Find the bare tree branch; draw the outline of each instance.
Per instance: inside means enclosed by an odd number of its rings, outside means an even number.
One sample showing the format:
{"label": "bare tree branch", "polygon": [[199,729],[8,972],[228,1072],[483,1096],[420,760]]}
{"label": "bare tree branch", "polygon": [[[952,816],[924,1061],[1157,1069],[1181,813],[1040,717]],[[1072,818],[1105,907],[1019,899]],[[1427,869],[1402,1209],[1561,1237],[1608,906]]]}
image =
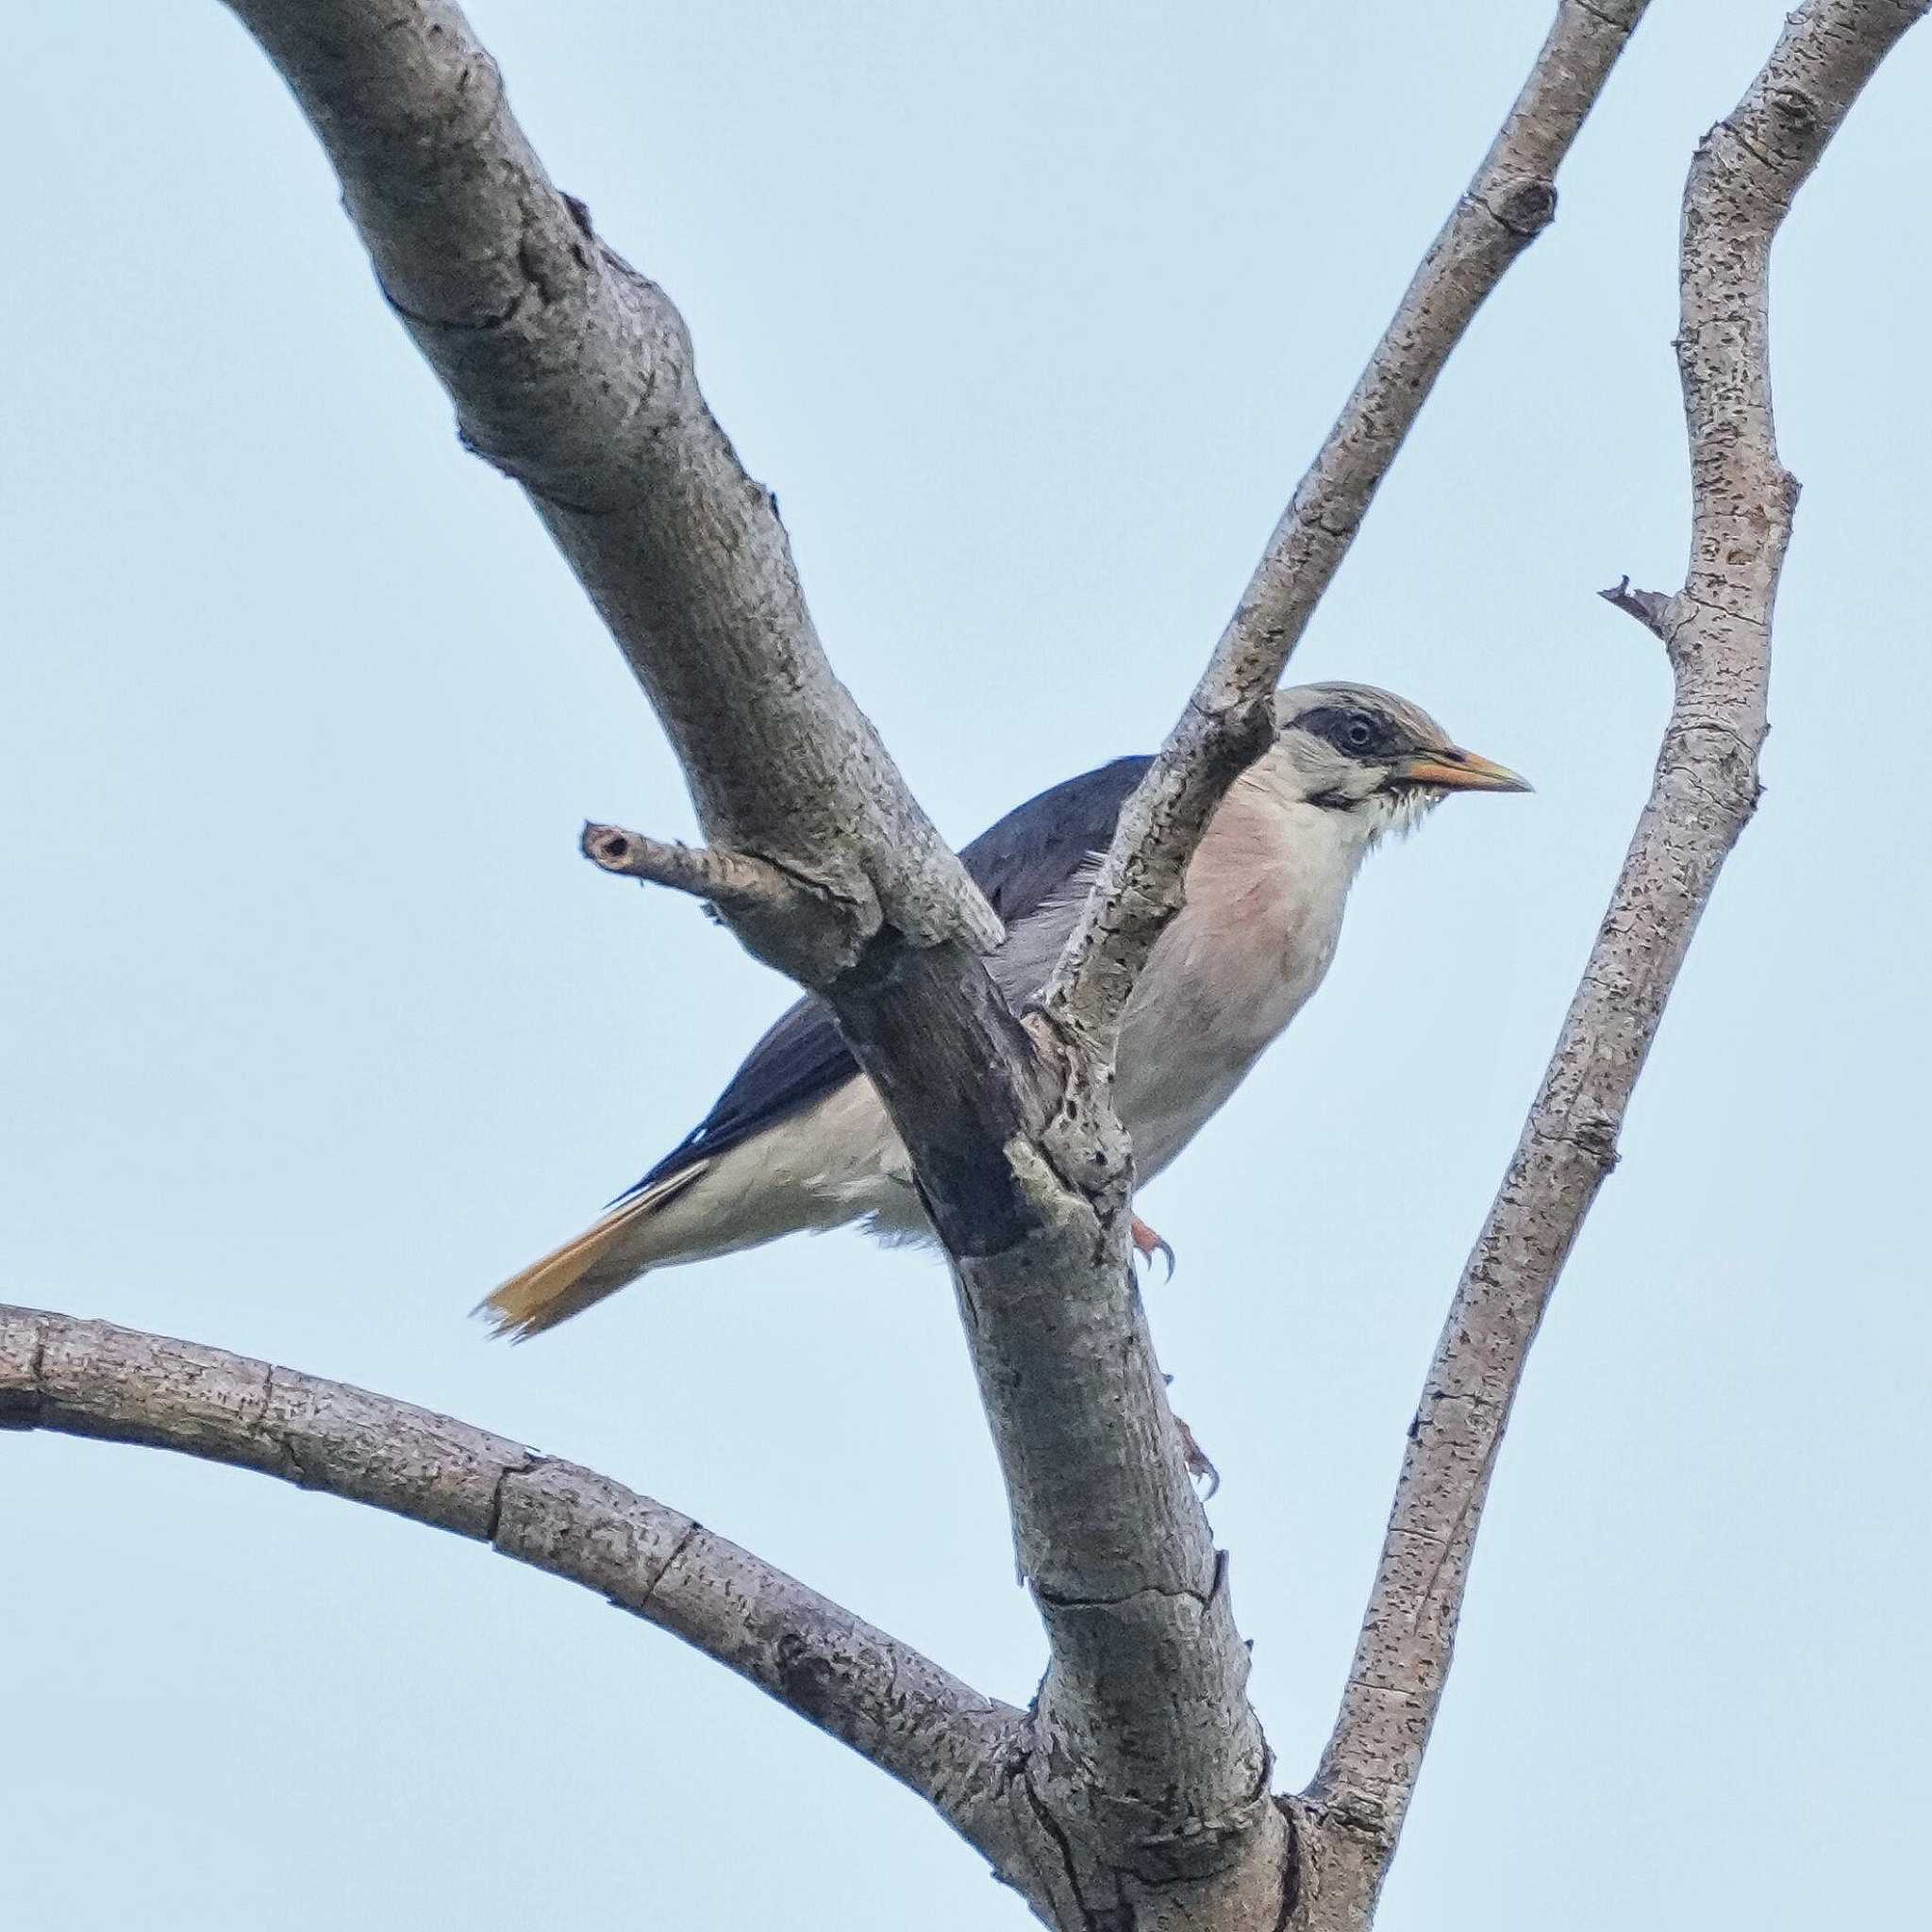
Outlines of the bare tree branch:
{"label": "bare tree branch", "polygon": [[687,1517],[591,1471],[405,1403],[229,1353],[100,1323],[0,1305],[0,1425],[147,1444],[257,1472],[451,1531],[592,1591],[722,1663],[920,1794],[1004,1872],[1019,1862],[1006,1789],[1024,1715],[960,1682],[927,1658]]}
{"label": "bare tree branch", "polygon": [[832,674],[818,641],[771,492],[746,475],[697,389],[689,333],[668,298],[595,237],[584,205],[557,192],[508,109],[499,74],[457,7],[437,0],[228,0],[286,79],[325,146],[388,299],[455,401],[463,441],[523,486],[599,609],[668,729],[691,782],[705,833],[721,846],[771,859],[815,887],[832,918],[754,931],[751,941],[808,985],[838,977],[883,928],[922,949],[948,940],[996,943],[999,924],[904,786],[871,725]]}
{"label": "bare tree branch", "polygon": [[1030,1845],[1060,1925],[1131,1924],[1138,1927],[1272,1925],[1281,1905],[1288,1849],[1284,1819],[1270,1796],[1268,1748],[1245,1695],[1250,1659],[1234,1623],[1225,1572],[1190,1479],[1129,1263],[1097,1245],[1091,1217],[1070,1209],[1056,1225],[1000,1254],[960,1260],[956,1269],[969,1344],[1001,1457],[1019,1556],[1048,1632],[1051,1661],[1037,1702],[1037,1737],[1020,1778],[1036,1821]]}
{"label": "bare tree branch", "polygon": [[1268,743],[1271,694],[1446,360],[1508,268],[1555,217],[1556,174],[1647,6],[1647,0],[1559,0],[1556,19],[1515,103],[1478,170],[1428,250],[1321,451],[1298,484],[1179,722],[1122,815],[1115,838],[1047,991],[1046,1009],[1063,1027],[1109,1046],[1144,958],[1182,901],[1186,867],[1212,812],[1233,780]]}
{"label": "bare tree branch", "polygon": [[775,921],[812,918],[817,912],[808,891],[770,861],[742,853],[660,841],[613,825],[587,823],[580,839],[580,849],[600,870],[691,894],[741,917]]}
{"label": "bare tree branch", "polygon": [[1029,1037],[974,955],[997,931],[823,659],[769,494],[745,477],[696,391],[684,328],[664,296],[591,236],[583,209],[553,190],[506,107],[495,69],[447,0],[228,0],[286,76],[328,150],[387,293],[457,403],[465,438],[522,483],[613,630],[675,739],[714,850],[769,865],[800,883],[823,917],[778,913],[757,890],[715,902],[748,945],[824,997],[893,1116],[955,1270],[1024,1562],[1048,1628],[1052,1657],[1015,1819],[1056,1913],[1124,1909],[1124,1888],[1153,1895],[1196,1880],[1255,1890],[1271,1923],[1280,1897],[1286,1827],[1267,1794],[1267,1751],[1244,1695],[1248,1661],[1168,1407],[1127,1258],[1127,1147],[1109,1108],[1104,1063]]}
{"label": "bare tree branch", "polygon": [[[449,0],[227,0],[282,73],[327,150],[387,295],[457,405],[463,438],[522,484],[608,625],[673,738],[713,846],[796,881],[794,897],[746,891],[713,901],[750,949],[825,998],[896,1122],[941,1236],[955,1257],[997,1253],[1089,1208],[1039,1155],[1022,1172],[1012,1156],[1067,1115],[1058,1065],[1039,1055],[975,956],[1001,937],[997,920],[920,809],[820,649],[771,494],[745,475],[698,391],[685,325],[664,294],[593,236],[585,208],[554,189],[508,108],[495,66]],[[1124,1152],[1093,1162],[1074,1155],[1059,1171],[1100,1185],[1125,1169]]]}
{"label": "bare tree branch", "polygon": [[[1152,1923],[1266,1924],[1288,1891],[1279,1813],[1266,1800],[1268,1754],[1245,1700],[1246,1661],[1226,1600],[1224,1567],[1203,1573],[1198,1505],[1182,1486],[1161,1381],[1129,1278],[1108,1279],[1080,1265],[1077,1229],[1072,1253],[1038,1237],[997,1263],[960,1270],[960,1290],[982,1392],[1001,1450],[1019,1547],[1049,1628],[1054,1658],[1039,1702],[1043,1736],[1065,1743],[1060,1761],[1092,1769],[1055,1796],[1057,1811],[1084,1817],[1085,1830],[1062,1835],[1068,1889],[1055,1897],[1061,1923],[1078,1924],[1129,1902]],[[1430,251],[1350,403],[1293,500],[1186,714],[1129,808],[1046,1000],[1046,1021],[1070,1052],[1067,1110],[1081,1132],[1043,1144],[1067,1174],[1095,1137],[1114,1163],[1124,1151],[1098,1069],[1110,1065],[1120,1015],[1155,939],[1180,901],[1180,878],[1208,817],[1231,780],[1268,742],[1271,694],[1286,658],[1447,356],[1489,290],[1555,209],[1551,177],[1642,10],[1643,0],[1600,10],[1567,3],[1473,187]],[[1180,1874],[1215,1874],[1217,1890],[1163,1890]],[[1118,1214],[1124,1166],[1108,1177]]]}
{"label": "bare tree branch", "polygon": [[1333,1824],[1358,1836],[1369,1864],[1386,1869],[1414,1786],[1447,1671],[1481,1509],[1531,1341],[1587,1211],[1613,1164],[1624,1111],[1715,878],[1757,805],[1774,605],[1798,491],[1778,459],[1772,415],[1768,312],[1770,247],[1797,192],[1877,65],[1932,0],[1812,0],[1790,17],[1774,53],[1737,109],[1699,144],[1683,201],[1679,356],[1692,470],[1691,554],[1685,588],[1667,601],[1620,586],[1607,596],[1665,638],[1676,691],[1653,785],[1601,929],[1519,1145],[1458,1286],[1416,1414],[1369,1607],[1335,1730],[1309,1795]]}

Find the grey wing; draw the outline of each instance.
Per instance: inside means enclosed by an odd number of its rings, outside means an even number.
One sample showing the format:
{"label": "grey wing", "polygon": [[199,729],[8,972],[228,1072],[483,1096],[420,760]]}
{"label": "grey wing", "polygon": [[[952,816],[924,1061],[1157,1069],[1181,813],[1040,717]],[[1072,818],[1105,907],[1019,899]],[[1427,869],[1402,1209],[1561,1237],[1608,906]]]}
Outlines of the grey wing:
{"label": "grey wing", "polygon": [[[1039,985],[1074,915],[1035,920],[1032,916],[1067,893],[1084,864],[1109,844],[1121,809],[1151,760],[1142,755],[1122,758],[1043,791],[1006,815],[959,852],[962,862],[1008,928],[1009,941],[993,961],[994,975],[1009,997],[1024,998]],[[815,998],[805,998],[789,1008],[752,1050],[702,1123],[620,1199],[653,1185],[700,1158],[723,1152],[833,1092],[858,1073],[829,1008]]]}
{"label": "grey wing", "polygon": [[1128,756],[1042,791],[1011,811],[960,851],[962,863],[1009,928],[1020,924],[1044,903],[1063,893],[1084,864],[1109,845],[1122,809],[1152,760],[1146,756]]}

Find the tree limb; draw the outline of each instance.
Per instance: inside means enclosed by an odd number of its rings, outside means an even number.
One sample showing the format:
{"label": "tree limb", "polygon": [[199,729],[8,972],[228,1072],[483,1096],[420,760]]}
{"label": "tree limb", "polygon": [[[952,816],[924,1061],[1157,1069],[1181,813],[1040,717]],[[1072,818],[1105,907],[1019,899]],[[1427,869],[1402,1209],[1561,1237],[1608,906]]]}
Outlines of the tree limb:
{"label": "tree limb", "polygon": [[1047,994],[1046,1008],[1061,1026],[1110,1047],[1141,966],[1182,902],[1184,874],[1205,827],[1227,788],[1268,742],[1271,696],[1319,601],[1332,581],[1372,501],[1450,356],[1507,269],[1556,216],[1555,176],[1649,0],[1559,0],[1556,19],[1516,100],[1477,172],[1431,244],[1321,451],[1300,481],[1176,725],[1127,806]]}
{"label": "tree limb", "polygon": [[885,929],[921,949],[950,940],[996,944],[999,924],[924,816],[822,652],[772,493],[746,475],[698,390],[688,331],[668,297],[597,238],[584,205],[558,192],[509,110],[497,68],[448,0],[227,0],[283,75],[325,146],[387,298],[454,400],[464,442],[523,486],[605,620],[668,730],[688,776],[708,839],[774,862],[817,888],[826,916],[752,930],[747,941],[797,979],[822,988]]}
{"label": "tree limb", "polygon": [[1757,805],[1774,597],[1791,526],[1797,486],[1778,460],[1772,414],[1768,310],[1770,248],[1794,197],[1877,65],[1932,0],[1813,0],[1790,16],[1772,56],[1737,109],[1699,144],[1683,196],[1679,358],[1692,467],[1691,555],[1685,588],[1668,600],[1621,585],[1606,595],[1665,639],[1676,690],[1652,791],[1522,1139],[1460,1281],[1417,1409],[1365,1621],[1336,1726],[1308,1795],[1331,1821],[1357,1835],[1378,1874],[1392,1854],[1446,1677],[1474,1542],[1494,1462],[1533,1337],[1584,1218],[1613,1164],[1624,1111],[1715,878]]}
{"label": "tree limb", "polygon": [[[1223,1898],[1188,1902],[1207,1924],[1275,1911],[1291,1884],[1273,1870],[1283,1841],[1266,1794],[1267,1751],[1245,1704],[1246,1659],[1226,1604],[1224,1567],[1202,1568],[1198,1505],[1179,1482],[1163,1387],[1129,1277],[1108,1281],[1079,1262],[1077,1227],[1056,1253],[1050,1236],[959,1274],[961,1297],[984,1400],[1000,1446],[1019,1547],[1051,1635],[1054,1658],[1039,1702],[1042,1730],[1069,1764],[1092,1766],[1086,1830],[1068,1852],[1069,1893],[1056,1902],[1066,1924],[1122,1908],[1121,1881],[1160,1887],[1181,1870],[1222,1872]],[[1044,1002],[1044,1023],[1070,1060],[1067,1100],[1043,1150],[1068,1172],[1095,1135],[1120,1174],[1106,1176],[1122,1206],[1125,1155],[1097,1070],[1110,1067],[1120,1017],[1156,938],[1180,903],[1180,881],[1201,832],[1228,784],[1270,741],[1272,693],[1286,659],[1448,355],[1504,271],[1554,214],[1553,175],[1643,9],[1644,0],[1593,8],[1563,0],[1556,24],[1476,178],[1430,250],[1336,427],[1291,503],[1180,723],[1132,801]],[[1139,1892],[1129,1903],[1159,1924],[1172,1900]],[[1108,1849],[1109,1869],[1082,1868],[1081,1845]]]}
{"label": "tree limb", "polygon": [[920,1654],[688,1518],[596,1473],[406,1403],[214,1349],[100,1323],[0,1305],[0,1425],[157,1446],[266,1474],[458,1534],[592,1591],[722,1663],[920,1794],[1004,1872],[1019,1860],[1006,1791],[1024,1714],[974,1690]]}
{"label": "tree limb", "polygon": [[[496,67],[450,0],[226,0],[280,71],[325,147],[387,297],[456,404],[463,440],[521,483],[609,627],[672,737],[712,847],[796,881],[794,896],[747,891],[713,902],[751,951],[825,998],[900,1129],[941,1236],[954,1256],[998,1252],[1056,1223],[1068,1207],[1050,1161],[1036,1158],[1022,1175],[1009,1150],[1029,1144],[1059,1112],[1060,1070],[1038,1052],[976,957],[1003,936],[998,920],[928,822],[821,650],[771,493],[747,476],[698,391],[686,326],[666,295],[595,237],[584,205],[555,190],[508,108]],[[1125,1158],[1066,1165],[1105,1183]]]}

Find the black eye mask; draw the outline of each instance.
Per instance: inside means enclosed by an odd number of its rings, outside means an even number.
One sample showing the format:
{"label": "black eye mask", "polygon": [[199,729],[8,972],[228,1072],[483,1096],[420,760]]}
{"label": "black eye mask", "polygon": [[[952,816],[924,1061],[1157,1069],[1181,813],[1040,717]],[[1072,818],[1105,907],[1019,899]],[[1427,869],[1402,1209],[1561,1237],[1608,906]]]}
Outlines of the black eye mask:
{"label": "black eye mask", "polygon": [[1360,758],[1386,757],[1405,747],[1393,724],[1384,716],[1362,709],[1339,707],[1324,707],[1305,713],[1294,722],[1298,726],[1324,741],[1347,757]]}

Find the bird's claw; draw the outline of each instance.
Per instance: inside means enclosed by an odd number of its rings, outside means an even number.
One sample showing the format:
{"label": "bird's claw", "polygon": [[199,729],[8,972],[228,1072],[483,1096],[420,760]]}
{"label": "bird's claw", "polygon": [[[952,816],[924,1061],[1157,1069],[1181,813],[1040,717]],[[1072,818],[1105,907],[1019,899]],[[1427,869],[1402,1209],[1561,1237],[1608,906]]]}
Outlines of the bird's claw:
{"label": "bird's claw", "polygon": [[1158,1254],[1166,1264],[1166,1280],[1171,1281],[1174,1272],[1175,1260],[1173,1247],[1150,1226],[1137,1215],[1131,1218],[1130,1234],[1134,1248],[1141,1258],[1148,1262],[1151,1270],[1153,1257]]}
{"label": "bird's claw", "polygon": [[1202,1450],[1191,1428],[1183,1419],[1176,1416],[1173,1419],[1181,1440],[1187,1470],[1191,1478],[1197,1482],[1206,1479],[1207,1487],[1203,1500],[1211,1500],[1218,1491],[1221,1479],[1217,1469]]}

